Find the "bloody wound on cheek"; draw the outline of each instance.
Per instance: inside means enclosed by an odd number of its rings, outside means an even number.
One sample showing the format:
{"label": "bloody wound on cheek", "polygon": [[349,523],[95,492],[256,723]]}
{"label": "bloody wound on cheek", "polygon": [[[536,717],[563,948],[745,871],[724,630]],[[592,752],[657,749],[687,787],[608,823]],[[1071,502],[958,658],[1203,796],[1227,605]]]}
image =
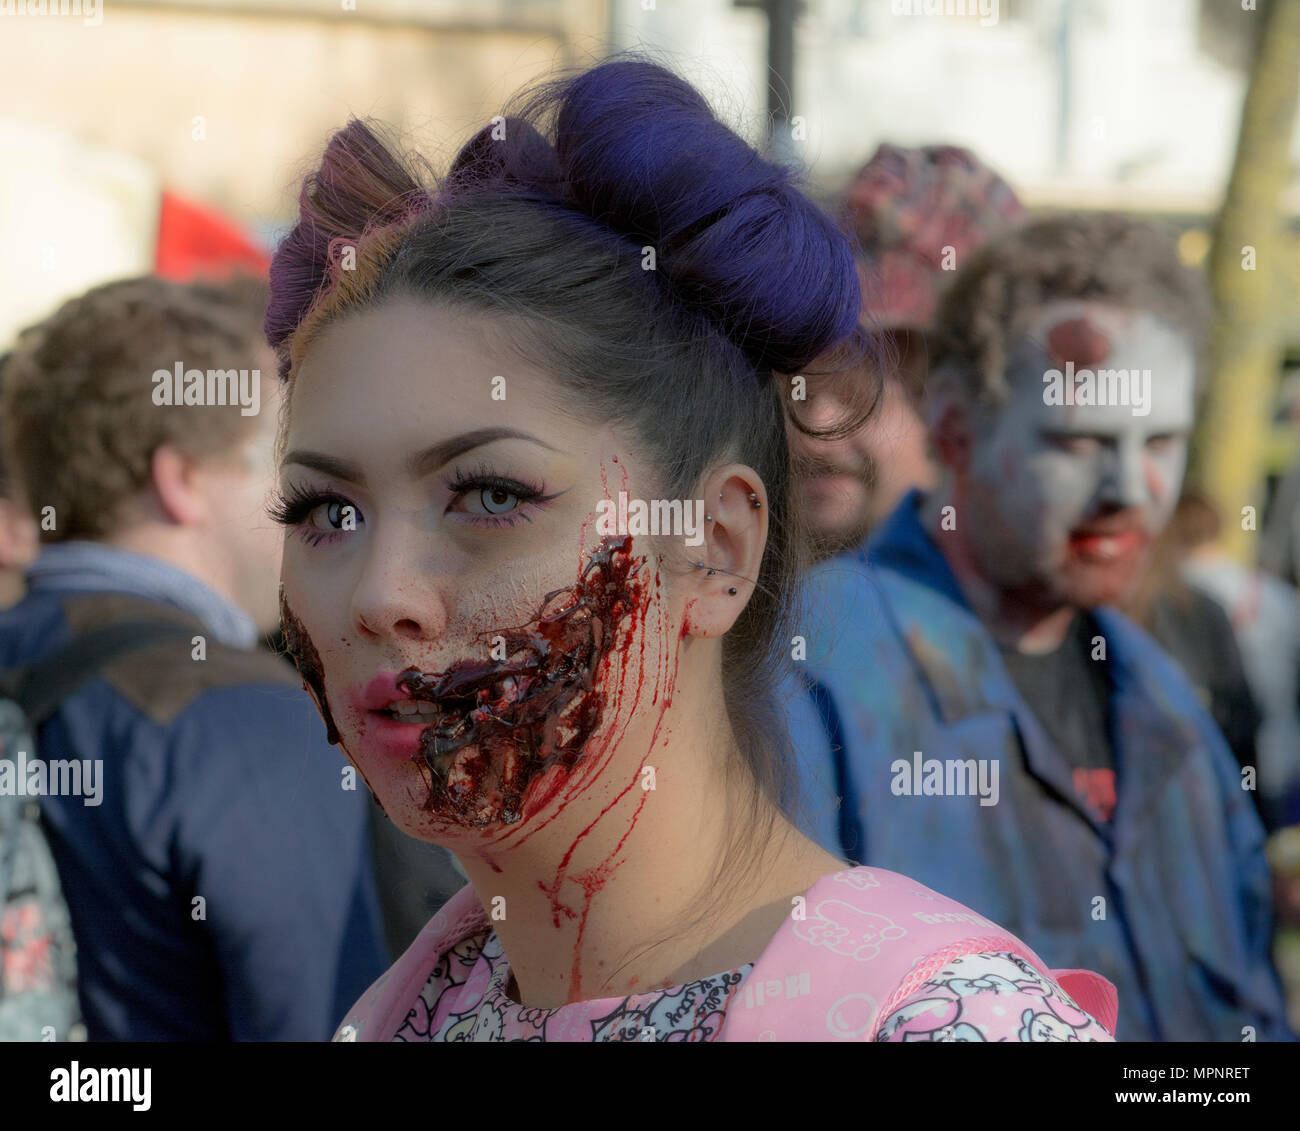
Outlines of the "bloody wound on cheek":
{"label": "bloody wound on cheek", "polygon": [[515,823],[553,796],[570,770],[581,761],[587,743],[598,728],[608,701],[607,687],[613,652],[633,634],[646,592],[637,575],[643,560],[632,562],[630,536],[605,538],[591,555],[576,586],[546,594],[537,613],[525,626],[480,634],[480,639],[505,638],[505,661],[464,661],[441,673],[424,673],[414,667],[403,672],[397,681],[413,698],[434,703],[440,713],[423,732],[416,764],[428,772],[426,809],[464,824]]}

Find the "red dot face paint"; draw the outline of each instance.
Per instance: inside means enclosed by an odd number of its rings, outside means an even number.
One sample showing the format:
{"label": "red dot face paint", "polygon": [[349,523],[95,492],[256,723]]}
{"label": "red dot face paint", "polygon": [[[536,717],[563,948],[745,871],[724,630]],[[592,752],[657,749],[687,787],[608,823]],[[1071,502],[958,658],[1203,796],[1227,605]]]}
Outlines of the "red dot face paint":
{"label": "red dot face paint", "polygon": [[628,644],[649,598],[640,571],[645,559],[633,559],[630,536],[606,538],[589,557],[576,586],[547,593],[534,617],[524,625],[479,633],[483,652],[494,652],[491,642],[500,638],[499,659],[462,661],[439,673],[408,669],[397,678],[398,691],[433,708],[412,760],[420,769],[428,792],[421,807],[443,819],[466,827],[513,825],[555,796],[584,755],[586,745],[604,721],[609,696],[596,675],[612,653]]}
{"label": "red dot face paint", "polygon": [[1108,335],[1093,322],[1086,318],[1075,318],[1058,323],[1048,332],[1047,339],[1049,352],[1055,363],[1063,369],[1067,363],[1073,363],[1075,370],[1091,368],[1105,361],[1111,352],[1112,346]]}

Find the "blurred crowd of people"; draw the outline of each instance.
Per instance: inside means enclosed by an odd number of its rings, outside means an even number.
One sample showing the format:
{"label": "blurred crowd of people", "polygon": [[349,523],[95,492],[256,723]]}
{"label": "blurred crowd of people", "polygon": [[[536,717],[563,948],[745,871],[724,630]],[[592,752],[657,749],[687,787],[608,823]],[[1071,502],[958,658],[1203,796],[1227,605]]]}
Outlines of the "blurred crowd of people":
{"label": "blurred crowd of people", "polygon": [[[847,858],[912,875],[1011,929],[1057,967],[1091,968],[1120,988],[1120,1040],[1283,1039],[1300,1003],[1300,985],[1283,986],[1274,964],[1276,932],[1300,929],[1300,594],[1280,552],[1252,569],[1217,547],[1224,516],[1184,472],[1209,309],[1203,283],[1156,226],[1112,214],[1030,217],[1005,181],[961,148],[882,146],[843,194],[843,219],[859,250],[864,322],[879,344],[855,391],[876,401],[867,425],[835,441],[794,436],[800,513],[821,560],[809,577],[808,661],[788,688],[804,823],[820,844]],[[33,664],[101,627],[130,620],[158,626],[58,703],[36,735],[41,756],[104,760],[104,804],[46,795],[41,813],[76,938],[79,1010],[90,1040],[326,1040],[349,1007],[465,880],[448,852],[399,833],[349,774],[278,641],[278,537],[263,509],[275,475],[276,367],[261,334],[267,294],[258,278],[219,282],[136,278],[96,287],[27,330],[0,363],[0,670]],[[1048,403],[1043,374],[1103,367],[1155,373],[1148,413],[1127,404]],[[186,368],[261,373],[261,406],[158,404],[154,373]],[[915,757],[997,764],[996,796],[968,805],[898,779]],[[1300,512],[1292,474],[1270,512],[1270,543],[1292,544]],[[810,382],[806,421],[837,419],[845,385]],[[180,664],[167,626],[179,626],[204,663]]]}

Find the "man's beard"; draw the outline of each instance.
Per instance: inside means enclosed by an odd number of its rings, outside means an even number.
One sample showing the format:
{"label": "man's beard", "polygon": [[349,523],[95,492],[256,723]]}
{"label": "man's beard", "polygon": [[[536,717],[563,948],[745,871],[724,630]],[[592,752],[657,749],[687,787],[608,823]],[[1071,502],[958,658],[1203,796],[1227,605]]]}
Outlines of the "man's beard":
{"label": "man's beard", "polygon": [[833,475],[849,476],[861,488],[867,505],[855,508],[846,523],[834,529],[827,529],[814,525],[813,520],[806,516],[806,507],[801,497],[799,506],[805,510],[804,522],[808,548],[814,562],[819,562],[860,544],[878,523],[879,517],[875,514],[874,499],[878,478],[875,463],[864,457],[857,467],[851,468],[815,457],[799,456],[792,463],[792,473],[798,486],[798,493],[802,496],[804,487],[811,479]]}

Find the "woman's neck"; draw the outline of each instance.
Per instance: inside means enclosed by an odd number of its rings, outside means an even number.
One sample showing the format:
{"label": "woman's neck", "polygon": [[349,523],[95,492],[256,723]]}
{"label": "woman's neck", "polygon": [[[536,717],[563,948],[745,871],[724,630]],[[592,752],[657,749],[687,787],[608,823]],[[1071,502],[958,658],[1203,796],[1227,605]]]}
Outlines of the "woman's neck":
{"label": "woman's neck", "polygon": [[[718,760],[700,755],[685,728],[664,727],[677,738],[658,745],[645,764],[655,766],[654,789],[643,789],[644,774],[627,770],[620,781],[614,768],[626,764],[616,751],[600,781],[547,826],[508,849],[487,856],[456,853],[502,942],[524,1006],[552,1008],[574,1001],[623,996],[690,981],[755,960],[791,908],[791,896],[803,893],[818,877],[845,865],[804,838],[780,813],[771,813],[773,834],[752,848],[759,855],[746,883],[739,870],[710,887],[726,852],[727,827],[733,827],[745,799],[717,768]],[[701,895],[717,893],[702,905]]]}

